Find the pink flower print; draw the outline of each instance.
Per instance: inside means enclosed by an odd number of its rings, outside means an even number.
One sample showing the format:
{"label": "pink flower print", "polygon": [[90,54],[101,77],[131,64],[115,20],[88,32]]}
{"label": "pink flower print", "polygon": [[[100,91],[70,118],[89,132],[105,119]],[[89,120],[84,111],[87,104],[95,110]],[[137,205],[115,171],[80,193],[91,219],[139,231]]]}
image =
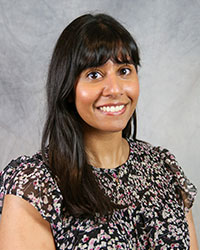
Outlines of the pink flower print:
{"label": "pink flower print", "polygon": [[33,185],[36,186],[38,182],[37,181],[36,179],[34,182],[33,180]]}
{"label": "pink flower print", "polygon": [[89,238],[90,237],[86,236],[83,238],[83,242],[87,242],[89,239]]}
{"label": "pink flower print", "polygon": [[51,211],[52,209],[52,205],[49,204],[47,208],[48,211]]}
{"label": "pink flower print", "polygon": [[92,239],[89,241],[89,246],[93,246],[95,241],[96,240]]}
{"label": "pink flower print", "polygon": [[118,178],[116,174],[114,173],[113,172],[113,177],[116,178]]}
{"label": "pink flower print", "polygon": [[47,183],[49,182],[49,178],[46,178],[44,182]]}
{"label": "pink flower print", "polygon": [[101,220],[103,222],[107,221],[106,220],[106,218],[102,217]]}
{"label": "pink flower print", "polygon": [[118,244],[116,247],[118,248],[116,249],[123,249],[120,247],[122,246]]}

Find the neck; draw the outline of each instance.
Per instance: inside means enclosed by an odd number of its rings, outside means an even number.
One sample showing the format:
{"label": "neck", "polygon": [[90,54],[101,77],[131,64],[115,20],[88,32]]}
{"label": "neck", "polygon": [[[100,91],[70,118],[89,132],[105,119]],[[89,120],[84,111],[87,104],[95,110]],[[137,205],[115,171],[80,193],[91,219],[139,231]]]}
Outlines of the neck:
{"label": "neck", "polygon": [[90,132],[85,132],[84,135],[84,142],[89,164],[95,167],[102,168],[116,168],[116,167],[121,165],[125,162],[127,161],[129,154],[129,145],[127,141],[122,137],[122,133],[120,132],[107,133],[101,132],[95,132],[90,130]]}

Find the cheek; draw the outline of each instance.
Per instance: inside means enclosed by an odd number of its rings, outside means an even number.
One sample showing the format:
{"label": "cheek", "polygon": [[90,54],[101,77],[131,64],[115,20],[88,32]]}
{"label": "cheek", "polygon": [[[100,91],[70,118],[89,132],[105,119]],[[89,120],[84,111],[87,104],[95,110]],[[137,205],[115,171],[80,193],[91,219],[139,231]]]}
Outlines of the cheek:
{"label": "cheek", "polygon": [[135,102],[136,100],[136,103],[139,96],[139,82],[137,81],[133,83],[131,83],[127,85],[125,90],[127,95],[128,96]]}
{"label": "cheek", "polygon": [[77,85],[75,93],[75,101],[77,109],[86,109],[90,106],[93,106],[98,97],[98,91],[97,91],[93,88],[86,86]]}
{"label": "cheek", "polygon": [[88,90],[85,90],[85,88],[82,88],[77,86],[76,91],[76,100],[85,100],[90,96]]}
{"label": "cheek", "polygon": [[83,104],[88,102],[89,95],[88,91],[85,90],[85,89],[78,86],[76,88],[75,94],[75,98],[76,106],[77,106],[81,105],[82,102]]}

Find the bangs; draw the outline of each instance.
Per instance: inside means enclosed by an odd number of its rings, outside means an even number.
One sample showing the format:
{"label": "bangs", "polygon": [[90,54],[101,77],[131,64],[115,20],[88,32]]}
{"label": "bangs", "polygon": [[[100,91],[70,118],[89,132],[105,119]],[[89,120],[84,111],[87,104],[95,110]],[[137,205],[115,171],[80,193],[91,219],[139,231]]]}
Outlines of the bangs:
{"label": "bangs", "polygon": [[136,71],[139,64],[139,55],[137,46],[135,42],[131,36],[127,31],[116,31],[101,24],[98,28],[96,25],[94,30],[93,27],[88,27],[87,31],[84,33],[80,42],[76,59],[77,76],[84,70],[88,68],[100,66],[104,64],[110,59],[114,62],[119,63],[125,63],[132,64],[136,67]]}

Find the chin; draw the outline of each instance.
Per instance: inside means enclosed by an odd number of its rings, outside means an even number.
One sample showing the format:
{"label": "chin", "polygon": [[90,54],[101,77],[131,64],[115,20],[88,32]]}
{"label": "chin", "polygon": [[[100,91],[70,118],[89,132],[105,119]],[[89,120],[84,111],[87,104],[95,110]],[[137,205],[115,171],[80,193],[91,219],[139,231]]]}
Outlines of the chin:
{"label": "chin", "polygon": [[113,133],[122,132],[127,125],[127,123],[125,122],[121,122],[119,121],[115,123],[108,122],[110,123],[104,123],[104,124],[100,122],[98,123],[100,124],[94,124],[96,123],[92,124],[84,123],[85,125],[85,129],[88,131],[86,132],[92,131],[90,132],[94,131],[98,131],[104,133],[102,132],[109,133]]}
{"label": "chin", "polygon": [[126,126],[127,125],[123,126],[117,126],[113,127],[115,126],[110,126],[99,129],[103,132],[110,132],[111,133],[122,132]]}

